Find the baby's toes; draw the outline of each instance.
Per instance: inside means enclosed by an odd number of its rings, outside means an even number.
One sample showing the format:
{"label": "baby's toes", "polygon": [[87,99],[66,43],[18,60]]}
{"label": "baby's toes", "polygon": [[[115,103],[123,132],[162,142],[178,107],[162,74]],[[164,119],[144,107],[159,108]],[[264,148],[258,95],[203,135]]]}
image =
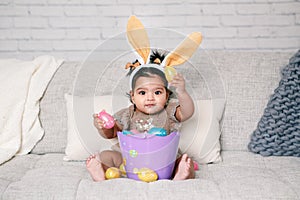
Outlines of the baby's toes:
{"label": "baby's toes", "polygon": [[95,155],[90,155],[86,160],[86,164],[88,164],[91,160],[95,158]]}

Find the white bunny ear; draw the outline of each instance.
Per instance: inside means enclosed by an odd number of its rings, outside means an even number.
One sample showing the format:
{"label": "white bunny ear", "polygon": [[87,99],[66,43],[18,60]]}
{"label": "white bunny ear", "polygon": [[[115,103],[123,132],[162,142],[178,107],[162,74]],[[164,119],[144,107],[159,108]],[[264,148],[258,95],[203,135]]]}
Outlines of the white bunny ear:
{"label": "white bunny ear", "polygon": [[131,16],[128,21],[127,28],[127,37],[129,42],[135,50],[142,58],[144,62],[144,64],[146,64],[150,53],[150,44],[148,36],[146,31],[143,25],[139,19],[135,16]]}
{"label": "white bunny ear", "polygon": [[173,67],[171,66],[179,65],[187,61],[193,54],[196,51],[202,40],[202,34],[198,32],[193,32],[184,39],[176,49],[169,54],[168,54],[163,63],[164,66]]}

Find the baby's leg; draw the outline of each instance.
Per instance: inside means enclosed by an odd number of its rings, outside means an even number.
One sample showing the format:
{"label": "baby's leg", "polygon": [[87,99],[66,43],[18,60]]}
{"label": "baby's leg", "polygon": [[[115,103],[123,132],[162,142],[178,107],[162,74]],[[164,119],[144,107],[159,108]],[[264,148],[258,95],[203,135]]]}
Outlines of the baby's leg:
{"label": "baby's leg", "polygon": [[120,166],[122,162],[122,158],[121,153],[120,153],[116,151],[104,151],[99,154],[92,155],[87,159],[86,164],[87,169],[92,177],[94,181],[101,181],[105,180],[105,171],[110,167],[118,167]]}
{"label": "baby's leg", "polygon": [[122,163],[123,162],[122,155],[120,152],[112,150],[105,150],[100,153],[100,158],[101,162],[104,166],[105,172],[108,168],[112,167],[116,167],[118,168]]}
{"label": "baby's leg", "polygon": [[176,162],[175,169],[175,175],[173,179],[174,180],[180,180],[191,179],[195,178],[195,176],[194,167],[192,159],[187,156],[187,154],[184,154],[181,158],[178,164]]}

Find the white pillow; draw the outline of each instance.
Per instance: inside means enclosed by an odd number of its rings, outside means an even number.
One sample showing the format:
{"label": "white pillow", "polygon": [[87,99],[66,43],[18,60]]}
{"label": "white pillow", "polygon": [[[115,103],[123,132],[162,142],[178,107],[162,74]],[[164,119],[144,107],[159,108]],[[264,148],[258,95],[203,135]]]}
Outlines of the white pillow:
{"label": "white pillow", "polygon": [[[101,151],[105,149],[110,149],[113,144],[117,143],[117,139],[108,140],[101,137],[94,126],[93,123],[92,113],[88,113],[86,112],[91,103],[94,103],[94,113],[100,112],[103,108],[109,113],[114,113],[112,107],[112,102],[116,99],[118,103],[124,101],[124,97],[113,98],[112,96],[108,95],[104,96],[86,97],[79,97],[66,94],[65,96],[67,108],[68,124],[68,140],[65,152],[64,160],[68,161],[71,160],[85,160],[90,154]],[[220,129],[219,122],[222,117],[225,102],[224,99],[218,99],[214,100],[199,100],[194,103],[196,108],[195,113],[191,119],[183,123],[183,126],[181,130],[180,147],[181,151],[187,153],[200,163],[205,163],[218,162],[221,160],[220,153],[220,145],[219,140],[221,132]],[[76,111],[81,113],[75,120],[81,123],[75,123],[73,104],[74,99],[76,102]],[[84,147],[84,142],[82,142],[82,137],[86,137],[88,134],[89,140],[89,146]],[[125,100],[125,105],[120,105],[115,111],[127,106],[128,106],[129,102]],[[78,127],[81,127],[82,134],[87,134],[80,137]]]}
{"label": "white pillow", "polygon": [[208,163],[216,163],[222,161],[220,152],[221,150],[220,143],[219,139],[221,134],[220,121],[221,121],[225,105],[225,99],[214,99],[212,100],[199,100],[195,101],[195,112],[193,116],[188,120],[182,123],[181,136],[179,145],[182,153],[186,153],[194,159],[199,163],[203,164]]}
{"label": "white pillow", "polygon": [[[68,121],[67,122],[68,129],[67,146],[66,145],[64,160],[68,161],[73,160],[85,160],[89,155],[106,149],[110,149],[112,145],[117,144],[117,139],[106,139],[102,138],[93,124],[93,113],[98,113],[104,108],[109,114],[113,114],[112,103],[114,101],[126,102],[125,108],[128,104],[126,101],[127,97],[123,96],[112,98],[111,95],[100,96],[90,97],[83,97],[73,96],[69,94],[65,94]],[[76,109],[77,115],[74,111],[73,102],[76,102]],[[90,146],[84,146],[87,142]],[[92,105],[92,110],[90,113],[90,108]],[[121,106],[123,104],[116,103]]]}

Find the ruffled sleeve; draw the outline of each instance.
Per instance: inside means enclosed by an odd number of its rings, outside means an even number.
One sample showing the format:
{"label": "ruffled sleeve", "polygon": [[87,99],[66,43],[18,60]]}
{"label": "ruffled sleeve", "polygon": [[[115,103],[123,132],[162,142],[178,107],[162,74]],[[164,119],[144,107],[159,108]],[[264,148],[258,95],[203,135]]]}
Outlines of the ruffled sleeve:
{"label": "ruffled sleeve", "polygon": [[181,125],[181,123],[177,120],[176,115],[176,110],[180,105],[178,99],[170,99],[166,108],[167,113],[169,118],[170,127],[170,131],[172,132],[174,131],[178,131]]}
{"label": "ruffled sleeve", "polygon": [[130,106],[130,107],[122,109],[113,115],[113,116],[118,123],[122,126],[122,130],[128,130],[130,127],[130,120],[132,116],[133,112],[133,105]]}
{"label": "ruffled sleeve", "polygon": [[166,108],[166,110],[169,116],[169,118],[173,120],[178,122],[178,120],[176,119],[176,115],[175,117],[177,107],[181,106],[179,105],[179,101],[176,99],[170,99]]}

